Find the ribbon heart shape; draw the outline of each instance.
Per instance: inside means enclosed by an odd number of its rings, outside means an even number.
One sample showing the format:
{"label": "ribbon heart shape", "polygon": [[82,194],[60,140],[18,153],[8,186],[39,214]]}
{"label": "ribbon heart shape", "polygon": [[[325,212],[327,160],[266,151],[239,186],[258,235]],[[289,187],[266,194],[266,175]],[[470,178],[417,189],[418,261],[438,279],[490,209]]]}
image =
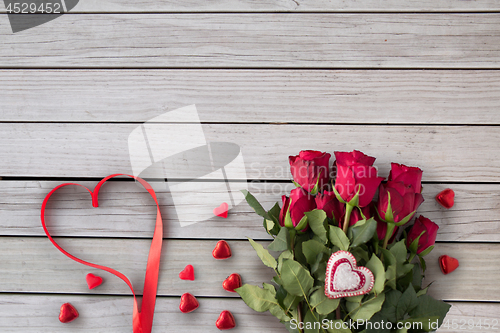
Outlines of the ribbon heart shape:
{"label": "ribbon heart shape", "polygon": [[373,287],[374,281],[374,277],[372,273],[368,268],[356,266],[356,260],[352,254],[346,251],[337,251],[331,255],[327,265],[325,284],[325,294],[328,298],[333,299],[343,297],[348,297],[362,295],[368,293]]}
{"label": "ribbon heart shape", "polygon": [[[151,185],[142,179],[131,175],[123,174],[113,174],[102,179],[96,186],[93,191],[83,185],[75,183],[66,183],[59,185],[49,192],[42,203],[41,212],[41,222],[44,230],[47,236],[54,246],[65,255],[71,259],[85,265],[106,271],[122,279],[129,287],[134,297],[133,322],[133,333],[150,333],[152,328],[153,319],[156,299],[160,260],[163,235],[163,225],[158,201],[155,193]],[[45,219],[45,211],[47,203],[52,194],[62,187],[67,186],[79,186],[84,188],[90,193],[92,200],[92,206],[98,208],[98,194],[101,187],[107,180],[119,176],[125,176],[130,177],[138,181],[150,194],[154,200],[157,206],[157,214],[155,228],[147,262],[143,293],[141,310],[139,311],[136,295],[132,285],[128,278],[123,274],[111,268],[91,263],[83,260],[72,255],[63,249],[51,236],[46,226]]]}

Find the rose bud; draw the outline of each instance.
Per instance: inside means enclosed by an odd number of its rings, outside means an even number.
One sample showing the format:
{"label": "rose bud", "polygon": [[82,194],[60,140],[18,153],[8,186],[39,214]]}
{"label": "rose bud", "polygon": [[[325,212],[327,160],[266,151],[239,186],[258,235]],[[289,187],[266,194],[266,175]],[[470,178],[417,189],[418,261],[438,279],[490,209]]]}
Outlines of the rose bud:
{"label": "rose bud", "polygon": [[359,202],[351,205],[361,207],[366,207],[372,200],[378,187],[384,178],[377,176],[377,170],[373,165],[375,158],[368,156],[361,152],[355,150],[352,152],[335,152],[337,173],[335,184],[335,189],[344,202],[350,202],[359,192]]}
{"label": "rose bud", "polygon": [[424,200],[422,195],[418,192],[416,194],[412,185],[406,185],[400,181],[389,181],[386,183],[379,186],[379,198],[377,204],[377,210],[381,219],[389,223],[398,223],[398,225],[402,225],[408,222],[413,216],[417,209]]}
{"label": "rose bud", "polygon": [[395,163],[391,163],[391,171],[388,180],[391,181],[398,181],[402,182],[406,185],[411,185],[415,193],[421,193],[422,191],[421,178],[422,180],[422,170],[417,167],[411,167],[404,165]]}
{"label": "rose bud", "polygon": [[[410,230],[408,234],[407,241],[407,246],[410,247],[411,243],[415,240],[422,234],[418,241],[417,254],[421,254],[424,250],[426,255],[433,247],[435,243],[436,238],[439,227],[438,225],[427,218],[419,216]],[[425,250],[430,249],[427,251]]]}
{"label": "rose bud", "polygon": [[329,182],[329,160],[331,155],[328,153],[318,151],[306,150],[301,152],[296,156],[289,156],[289,161],[293,180],[305,190],[309,192],[313,191],[317,185],[316,191],[319,191],[323,186]]}
{"label": "rose bud", "polygon": [[[280,213],[280,225],[282,220],[284,225],[288,227],[296,227],[305,215],[305,213],[314,210],[316,207],[315,198],[301,188],[296,188],[291,191],[289,198],[282,198],[284,203],[282,209]],[[291,222],[291,225],[287,225],[287,214],[289,214]],[[305,231],[307,229],[307,225],[306,227],[301,231]],[[288,205],[288,211],[284,210]]]}
{"label": "rose bud", "polygon": [[283,204],[281,210],[280,209],[279,220],[280,226],[285,226],[285,221],[286,213],[288,212],[289,208],[290,198],[285,195],[283,195],[282,198],[282,202]]}
{"label": "rose bud", "polygon": [[337,199],[333,191],[324,191],[318,194],[315,198],[315,202],[317,207],[317,209],[321,209],[326,212],[328,218],[332,219],[338,223],[342,218],[345,212],[345,208],[344,204],[340,203]]}

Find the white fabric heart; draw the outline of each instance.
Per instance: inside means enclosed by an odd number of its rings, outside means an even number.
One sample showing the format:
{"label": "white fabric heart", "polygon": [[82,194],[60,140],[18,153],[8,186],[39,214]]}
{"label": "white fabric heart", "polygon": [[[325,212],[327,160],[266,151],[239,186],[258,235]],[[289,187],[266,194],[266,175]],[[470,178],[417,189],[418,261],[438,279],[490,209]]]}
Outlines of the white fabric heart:
{"label": "white fabric heart", "polygon": [[374,281],[374,277],[371,271],[365,267],[356,267],[356,260],[352,254],[346,251],[339,251],[332,254],[328,262],[326,273],[325,286],[325,295],[329,298],[333,299],[343,297],[348,297],[362,295],[370,292],[373,287]]}

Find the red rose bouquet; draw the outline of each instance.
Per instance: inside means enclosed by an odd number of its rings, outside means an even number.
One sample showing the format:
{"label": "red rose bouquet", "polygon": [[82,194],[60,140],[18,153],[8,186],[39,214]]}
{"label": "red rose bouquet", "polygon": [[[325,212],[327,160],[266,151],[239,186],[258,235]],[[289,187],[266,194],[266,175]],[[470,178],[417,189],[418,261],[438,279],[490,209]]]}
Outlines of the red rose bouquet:
{"label": "red rose bouquet", "polygon": [[388,180],[384,183],[373,164],[376,159],[361,152],[335,152],[335,161],[330,169],[330,154],[317,151],[302,151],[296,156],[290,156],[289,161],[295,189],[282,198],[282,205],[277,204],[267,212],[251,193],[244,191],[248,203],[264,220],[264,228],[275,240],[266,248],[250,239],[251,244],[264,264],[274,270],[276,274],[271,283],[264,283],[263,288],[246,284],[236,290],[248,306],[259,312],[269,311],[281,321],[290,332],[360,332],[365,333],[384,332],[428,332],[437,330],[451,306],[429,296],[422,282],[426,266],[424,257],[434,248],[438,225],[423,216],[415,217],[417,209],[423,201],[421,184],[422,172],[419,168],[392,163]]}

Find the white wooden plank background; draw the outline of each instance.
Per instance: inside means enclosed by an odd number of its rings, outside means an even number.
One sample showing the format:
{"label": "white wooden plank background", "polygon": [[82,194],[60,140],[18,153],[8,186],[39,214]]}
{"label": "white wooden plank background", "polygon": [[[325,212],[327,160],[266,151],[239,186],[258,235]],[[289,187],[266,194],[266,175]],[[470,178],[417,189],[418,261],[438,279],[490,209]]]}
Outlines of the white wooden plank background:
{"label": "white wooden plank background", "polygon": [[391,124],[500,124],[500,72],[480,70],[392,70],[382,71],[360,70],[318,70],[312,71],[294,70],[43,70],[2,70],[0,74],[0,98],[2,105],[0,121],[116,122],[143,122],[165,112],[196,103],[201,122],[231,122],[244,123],[255,122]]}
{"label": "white wooden plank background", "polygon": [[[391,160],[421,167],[424,171],[423,180],[436,181],[498,182],[500,167],[498,149],[500,134],[496,126],[469,127],[465,126],[370,126],[278,125],[209,124],[203,127],[208,142],[224,141],[239,144],[245,162],[247,179],[289,179],[289,167],[287,156],[296,154],[303,149],[351,151],[357,149],[378,158],[376,165],[381,175],[388,176]],[[114,173],[131,173],[129,150],[127,144],[129,135],[139,124],[66,124],[1,123],[0,128],[0,159],[7,162],[0,166],[0,174],[4,176],[63,177],[102,177]],[[161,125],[157,127],[174,138],[192,129],[194,125]],[[227,166],[228,172],[235,173],[235,179],[246,179],[245,174]],[[162,139],[150,138],[150,146],[163,145]],[[278,146],[281,154],[275,154]],[[178,174],[180,170],[173,170],[174,174]]]}
{"label": "white wooden plank background", "polygon": [[[277,1],[265,0],[247,0],[243,1],[227,0],[204,1],[200,0],[182,1],[143,1],[121,0],[81,0],[71,13],[122,13],[126,12],[139,13],[180,12],[312,12],[341,12],[345,11],[362,12],[491,12],[500,10],[499,4],[493,0],[483,0],[465,1],[455,0],[439,1],[423,0],[407,2],[392,0],[383,1],[369,0],[363,2],[334,0],[281,0]],[[6,13],[5,8],[0,7],[0,13]]]}
{"label": "white wooden plank background", "polygon": [[[0,323],[4,332],[40,333],[49,331],[57,333],[79,332],[116,333],[129,331],[131,324],[132,298],[112,296],[99,297],[81,296],[11,295],[0,295],[0,311],[3,315],[0,319]],[[220,312],[225,309],[230,309],[234,315],[238,326],[230,332],[246,333],[265,332],[288,332],[277,320],[268,313],[255,313],[242,302],[235,299],[220,299],[206,298],[200,299],[200,307],[194,312],[190,314],[183,314],[178,311],[179,298],[159,297],[157,301],[154,322],[154,330],[165,332],[207,332],[212,333],[221,332],[213,325]],[[452,306],[447,317],[449,321],[472,320],[476,323],[480,320],[488,319],[490,323],[498,318],[499,304],[489,303],[451,302]],[[80,318],[66,325],[62,325],[56,320],[60,305],[65,302],[71,302],[79,310]],[[442,329],[438,332],[447,333],[464,333],[463,329]],[[24,313],[29,313],[30,317],[26,317]]]}
{"label": "white wooden plank background", "polygon": [[[55,184],[68,180],[83,181],[117,172],[131,173],[127,141],[130,131],[152,117],[186,105],[197,104],[208,141],[232,141],[241,146],[249,178],[274,181],[249,185],[268,209],[290,185],[287,158],[301,149],[340,150],[360,149],[378,158],[376,165],[386,177],[390,160],[423,167],[425,202],[418,212],[440,224],[437,247],[429,256],[427,278],[434,296],[455,302],[447,319],[499,319],[500,293],[496,285],[499,251],[499,97],[500,5],[495,0],[343,1],[338,0],[176,1],[82,0],[72,13],[37,28],[12,35],[5,13],[0,15],[0,176],[8,181],[0,181],[0,325],[2,332],[129,332],[132,303],[124,283],[106,274],[106,284],[89,293],[83,278],[91,270],[65,259],[43,236],[38,217],[41,200]],[[244,236],[250,236],[268,243],[259,218],[243,203],[232,210],[228,220],[215,218],[181,229],[169,194],[159,193],[167,228],[159,295],[155,319],[155,331],[215,332],[217,313],[229,307],[239,322],[235,332],[285,332],[284,328],[268,314],[257,314],[219,286],[222,280],[235,270],[242,274],[244,281],[255,284],[269,280],[271,270],[262,266]],[[131,183],[117,182],[101,191],[99,210],[88,208],[87,196],[70,188],[55,196],[48,213],[51,229],[65,246],[86,258],[98,259],[127,273],[140,291],[154,214],[150,197]],[[178,312],[178,295],[188,290],[201,297],[202,307],[190,316]],[[62,325],[56,319],[61,303],[73,301],[82,316],[72,324]],[[229,261],[215,261],[210,253],[217,239],[228,238],[235,254]],[[446,211],[435,203],[433,196],[447,186],[457,193],[455,208]],[[442,275],[436,262],[440,253],[458,257],[461,267],[449,276]],[[195,265],[197,281],[180,281],[176,274],[188,263]],[[175,134],[189,130],[189,124],[164,124]],[[460,328],[439,332],[464,332]]]}
{"label": "white wooden plank background", "polygon": [[[146,191],[130,182],[114,182],[103,187],[100,192],[99,209],[91,208],[89,196],[83,189],[74,187],[63,188],[53,195],[46,213],[48,226],[52,235],[57,236],[151,238],[156,212],[156,206]],[[424,193],[425,201],[417,212],[436,222],[440,226],[438,241],[483,242],[500,242],[500,184],[478,185],[471,184],[424,184]],[[209,203],[197,203],[199,213],[193,215],[193,219],[185,222],[204,221],[181,228],[172,199],[166,192],[157,192],[165,222],[164,237],[171,238],[215,239],[220,238],[243,239],[250,237],[258,239],[271,239],[260,224],[261,220],[245,202],[231,209],[227,219],[213,217],[207,220],[201,213],[214,207],[205,207]],[[0,235],[21,236],[44,236],[40,221],[40,204],[48,192],[61,182],[49,181],[0,181],[0,192],[4,194],[0,198]],[[249,183],[249,190],[259,199],[266,209],[270,209],[285,193],[295,186],[288,183]],[[456,194],[454,209],[446,210],[435,202],[434,196],[446,187],[452,187]],[[97,182],[79,182],[91,189]],[[176,195],[190,197],[190,191]],[[214,189],[215,195],[220,192]]]}
{"label": "white wooden plank background", "polygon": [[[74,262],[64,256],[45,238],[8,237],[0,243],[0,256],[2,264],[2,273],[0,277],[0,291],[31,293],[100,294],[129,294],[129,289],[123,281],[111,275]],[[223,290],[222,285],[223,280],[232,273],[239,273],[245,283],[260,285],[264,282],[270,282],[274,272],[262,264],[248,241],[228,241],[234,254],[229,260],[215,260],[211,253],[217,240],[166,240],[164,244],[158,289],[158,294],[166,296],[179,296],[185,292],[190,292],[198,296],[234,297],[235,295]],[[433,283],[429,290],[429,294],[448,301],[497,301],[500,297],[500,290],[497,286],[497,277],[500,272],[500,266],[491,264],[500,260],[500,245],[467,243],[453,244],[439,243],[427,259],[426,284]],[[137,293],[141,294],[150,240],[112,239],[63,238],[56,240],[64,249],[82,259],[114,268],[128,276],[132,282]],[[438,263],[438,256],[444,254],[458,258],[461,264],[460,269],[446,276],[441,273]],[[107,283],[96,289],[89,292],[84,278],[88,272],[104,276]],[[195,270],[196,281],[181,281],[177,275],[188,264],[192,264]]]}
{"label": "white wooden plank background", "polygon": [[0,48],[0,68],[22,68],[111,67],[115,68],[140,67],[173,68],[406,68],[499,68],[500,40],[500,13],[486,14],[376,14],[173,14],[119,14],[65,15],[34,30],[30,29],[14,35],[7,24],[0,26],[0,38],[7,47]]}

